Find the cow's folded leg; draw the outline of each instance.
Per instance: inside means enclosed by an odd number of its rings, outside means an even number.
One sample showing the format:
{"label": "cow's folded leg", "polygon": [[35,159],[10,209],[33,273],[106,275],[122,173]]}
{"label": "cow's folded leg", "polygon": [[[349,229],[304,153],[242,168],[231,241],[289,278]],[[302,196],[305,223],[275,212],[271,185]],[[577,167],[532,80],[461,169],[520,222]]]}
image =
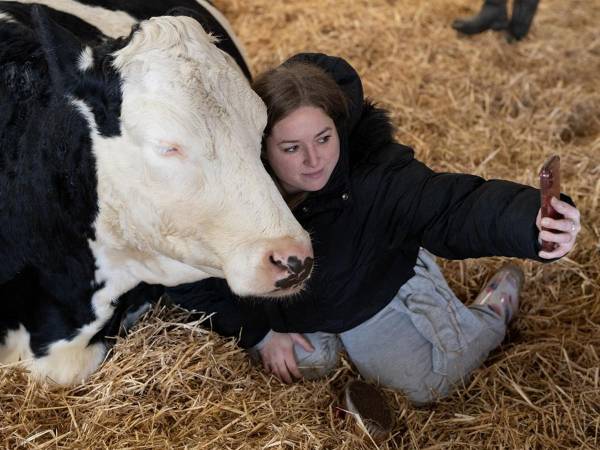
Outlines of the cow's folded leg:
{"label": "cow's folded leg", "polygon": [[28,368],[34,377],[43,381],[60,385],[71,385],[83,382],[88,377],[96,371],[106,356],[107,348],[105,342],[98,342],[90,344],[76,340],[70,341],[61,341],[50,344],[47,355],[42,357],[37,357],[23,362],[24,366]]}
{"label": "cow's folded leg", "polygon": [[[0,363],[17,363],[29,370],[33,377],[52,384],[68,385],[82,382],[97,369],[104,359],[108,346],[105,339],[94,339],[95,335],[110,318],[114,309],[108,300],[96,300],[96,304],[84,294],[80,301],[66,304],[44,289],[37,272],[26,268],[12,280],[0,286],[0,290],[3,300],[0,322]],[[102,298],[102,292],[98,291],[98,298]]]}
{"label": "cow's folded leg", "polygon": [[[103,341],[89,342],[89,337],[79,336],[71,340],[63,339],[52,342],[46,339],[43,331],[35,326],[28,328],[22,323],[16,328],[12,327],[3,329],[0,341],[0,364],[18,364],[29,370],[34,378],[55,384],[68,385],[82,382],[100,366],[107,352],[107,344]],[[42,355],[39,350],[40,346],[45,348]]]}
{"label": "cow's folded leg", "polygon": [[22,318],[29,311],[35,311],[29,314],[30,318],[37,311],[36,305],[29,302],[30,298],[34,297],[38,287],[29,269],[23,267],[12,279],[0,284],[0,364],[13,364],[25,359],[30,359],[34,356],[30,346],[30,334],[23,322]]}
{"label": "cow's folded leg", "polygon": [[103,322],[102,318],[92,317],[91,321],[86,317],[81,321],[74,317],[54,302],[47,301],[39,305],[44,311],[48,321],[38,321],[26,324],[31,335],[30,345],[31,355],[28,359],[23,359],[23,365],[29,369],[33,377],[52,384],[69,385],[80,383],[96,371],[104,359],[107,352],[108,346],[105,339],[93,339],[94,332]]}

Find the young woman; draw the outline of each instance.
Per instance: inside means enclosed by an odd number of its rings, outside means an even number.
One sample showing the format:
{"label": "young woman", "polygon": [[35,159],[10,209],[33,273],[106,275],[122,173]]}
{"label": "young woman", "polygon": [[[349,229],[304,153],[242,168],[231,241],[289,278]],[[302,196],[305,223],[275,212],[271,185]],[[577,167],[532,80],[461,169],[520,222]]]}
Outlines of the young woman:
{"label": "young woman", "polygon": [[[392,128],[385,112],[364,101],[360,77],[344,60],[320,54],[300,54],[258,77],[253,86],[269,108],[264,143],[264,161],[301,224],[311,233],[315,255],[315,268],[306,290],[295,298],[275,303],[234,298],[223,280],[212,279],[167,290],[173,301],[193,310],[212,313],[212,327],[222,335],[238,337],[240,344],[262,360],[265,369],[288,383],[295,378],[324,376],[336,367],[342,348],[364,378],[401,391],[416,404],[423,404],[450,393],[453,386],[466,378],[504,338],[508,322],[516,315],[523,274],[515,265],[507,265],[496,274],[474,303],[467,307],[452,293],[431,253],[447,258],[458,259],[495,255],[546,260],[562,257],[571,250],[580,228],[579,213],[567,197],[552,203],[565,219],[544,219],[543,226],[559,232],[540,231],[540,191],[528,186],[464,174],[437,173],[415,159],[413,150],[394,141]],[[540,238],[558,243],[553,252],[540,252]]]}

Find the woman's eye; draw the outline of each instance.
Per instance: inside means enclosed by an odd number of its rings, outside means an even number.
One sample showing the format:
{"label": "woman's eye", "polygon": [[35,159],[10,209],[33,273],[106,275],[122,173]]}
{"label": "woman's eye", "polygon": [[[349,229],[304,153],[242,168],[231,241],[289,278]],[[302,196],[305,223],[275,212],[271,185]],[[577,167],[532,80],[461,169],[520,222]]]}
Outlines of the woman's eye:
{"label": "woman's eye", "polygon": [[291,146],[284,148],[284,152],[288,153],[292,153],[296,151],[297,151],[298,147],[297,145],[292,145],[294,146]]}
{"label": "woman's eye", "polygon": [[322,136],[324,137],[319,138],[318,142],[322,144],[326,143],[330,140],[330,136],[328,135],[326,136]]}

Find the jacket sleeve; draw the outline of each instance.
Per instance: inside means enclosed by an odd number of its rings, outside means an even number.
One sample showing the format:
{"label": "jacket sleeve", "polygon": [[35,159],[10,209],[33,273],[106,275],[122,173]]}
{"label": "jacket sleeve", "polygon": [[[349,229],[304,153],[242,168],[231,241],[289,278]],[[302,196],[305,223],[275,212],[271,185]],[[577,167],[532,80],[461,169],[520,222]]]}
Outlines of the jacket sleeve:
{"label": "jacket sleeve", "polygon": [[211,315],[209,319],[211,329],[221,335],[238,339],[238,344],[244,348],[250,348],[260,341],[271,329],[262,303],[269,300],[257,300],[241,298],[232,293],[224,279],[210,278],[194,283],[184,284],[174,287],[166,288],[165,292],[173,303],[185,309],[195,312]]}
{"label": "jacket sleeve", "polygon": [[[399,239],[416,239],[423,246],[437,255],[450,259],[460,259],[485,256],[507,256],[533,259],[546,262],[537,255],[540,249],[535,221],[540,205],[540,190],[525,185],[503,180],[486,180],[475,175],[435,172],[414,158],[412,150],[393,143],[405,154],[387,166],[384,185],[388,201],[383,209],[387,212],[388,226],[398,231]],[[564,201],[572,202],[569,197],[563,196]]]}

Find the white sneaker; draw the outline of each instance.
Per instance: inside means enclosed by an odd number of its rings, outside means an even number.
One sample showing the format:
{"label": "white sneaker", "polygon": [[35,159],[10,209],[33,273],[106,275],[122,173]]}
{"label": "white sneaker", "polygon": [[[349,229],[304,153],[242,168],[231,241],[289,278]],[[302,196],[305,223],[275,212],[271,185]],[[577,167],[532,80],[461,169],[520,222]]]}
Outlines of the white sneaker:
{"label": "white sneaker", "polygon": [[524,278],[524,273],[520,267],[512,263],[508,263],[495,273],[474,301],[474,304],[487,306],[498,315],[503,318],[506,324],[517,316],[519,305],[519,297]]}

